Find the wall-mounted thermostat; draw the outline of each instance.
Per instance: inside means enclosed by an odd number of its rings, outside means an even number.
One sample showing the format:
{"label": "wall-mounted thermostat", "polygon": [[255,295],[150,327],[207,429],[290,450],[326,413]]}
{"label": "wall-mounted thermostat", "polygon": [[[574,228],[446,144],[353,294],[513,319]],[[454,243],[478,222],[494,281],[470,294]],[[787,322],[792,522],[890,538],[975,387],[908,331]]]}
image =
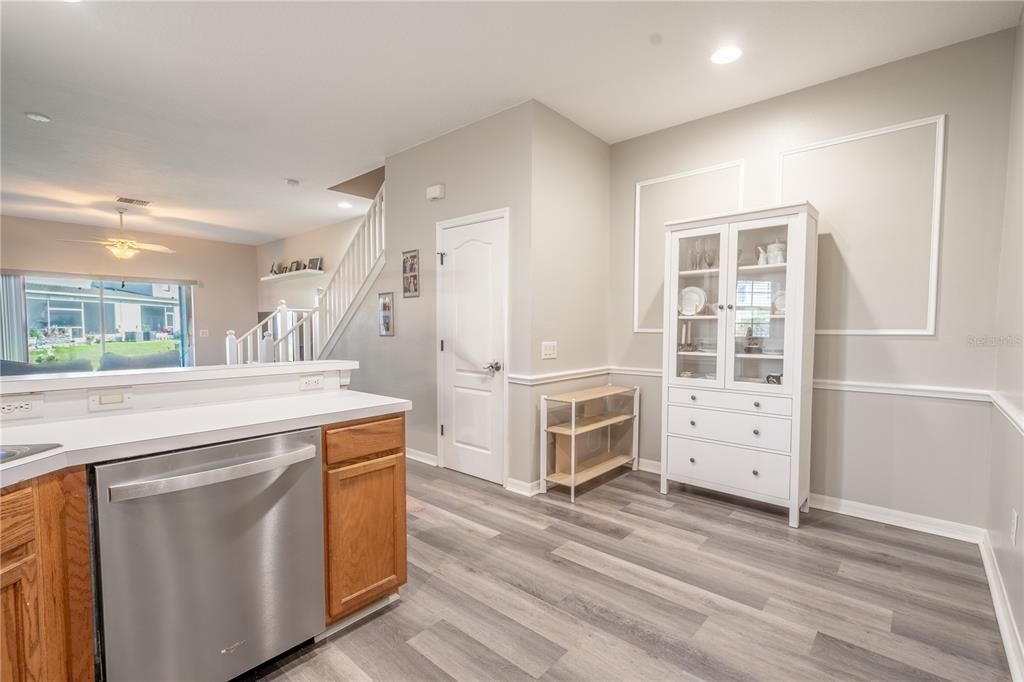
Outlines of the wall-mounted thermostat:
{"label": "wall-mounted thermostat", "polygon": [[444,184],[438,184],[427,187],[426,192],[426,200],[436,200],[443,199],[445,195],[445,188]]}

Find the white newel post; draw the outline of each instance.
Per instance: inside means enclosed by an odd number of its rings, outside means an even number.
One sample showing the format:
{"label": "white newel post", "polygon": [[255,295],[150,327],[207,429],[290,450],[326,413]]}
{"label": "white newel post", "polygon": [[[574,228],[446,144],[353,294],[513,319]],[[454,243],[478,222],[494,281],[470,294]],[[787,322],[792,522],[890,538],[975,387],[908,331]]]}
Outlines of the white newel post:
{"label": "white newel post", "polygon": [[228,330],[226,337],[226,364],[231,365],[238,364],[238,358],[237,339],[234,330]]}

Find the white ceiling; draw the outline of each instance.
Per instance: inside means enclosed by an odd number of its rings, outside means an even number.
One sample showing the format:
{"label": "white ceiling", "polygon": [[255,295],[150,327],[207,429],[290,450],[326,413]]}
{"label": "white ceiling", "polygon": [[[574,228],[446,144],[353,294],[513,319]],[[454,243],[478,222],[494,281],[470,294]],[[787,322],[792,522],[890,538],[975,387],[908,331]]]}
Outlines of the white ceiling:
{"label": "white ceiling", "polygon": [[[353,198],[353,210],[338,209],[341,196],[325,188],[382,164],[386,156],[534,97],[611,143],[1015,25],[1021,12],[1020,2],[858,3],[297,3],[87,2],[2,3],[2,207],[5,214],[106,226],[116,225],[112,199],[117,194],[153,201],[152,207],[131,212],[126,223],[138,229],[256,244],[342,220],[364,211],[367,201]],[[744,57],[734,65],[714,66],[708,59],[714,48],[730,41],[744,48]],[[42,111],[54,119],[46,125],[24,118],[25,111]],[[298,188],[285,185],[288,177],[302,180]]]}

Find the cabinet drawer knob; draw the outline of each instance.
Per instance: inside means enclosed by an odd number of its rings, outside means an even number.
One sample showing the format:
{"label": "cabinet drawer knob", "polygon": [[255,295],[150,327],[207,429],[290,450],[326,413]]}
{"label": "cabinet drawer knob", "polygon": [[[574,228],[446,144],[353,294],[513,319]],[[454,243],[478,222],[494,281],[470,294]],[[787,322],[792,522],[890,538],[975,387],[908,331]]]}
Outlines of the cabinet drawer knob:
{"label": "cabinet drawer knob", "polygon": [[724,310],[725,308],[726,307],[722,304],[718,304],[717,308],[719,309],[717,310]]}
{"label": "cabinet drawer knob", "polygon": [[690,399],[691,397],[691,401],[696,401],[697,399],[696,395],[695,394],[691,394]]}
{"label": "cabinet drawer knob", "polygon": [[731,310],[734,308],[733,304],[728,304],[727,307],[730,311]]}
{"label": "cabinet drawer knob", "polygon": [[690,422],[689,422],[691,426],[695,426],[696,424],[695,420],[690,420]]}
{"label": "cabinet drawer knob", "polygon": [[751,471],[754,476],[758,476],[759,475],[759,471],[757,469],[755,469]]}
{"label": "cabinet drawer knob", "polygon": [[753,435],[758,436],[760,435],[759,429],[755,429],[757,428],[753,429]]}
{"label": "cabinet drawer knob", "polygon": [[760,402],[759,401],[755,401],[754,403],[754,407],[756,408],[760,408],[761,406]]}
{"label": "cabinet drawer knob", "polygon": [[695,463],[695,458],[692,457],[688,459],[691,463]]}

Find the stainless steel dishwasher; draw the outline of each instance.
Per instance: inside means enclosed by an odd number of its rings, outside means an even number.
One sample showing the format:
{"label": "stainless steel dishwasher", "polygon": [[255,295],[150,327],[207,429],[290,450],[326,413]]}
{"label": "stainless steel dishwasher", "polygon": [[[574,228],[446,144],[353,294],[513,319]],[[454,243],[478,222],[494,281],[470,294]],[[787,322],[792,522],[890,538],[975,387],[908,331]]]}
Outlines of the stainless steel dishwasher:
{"label": "stainless steel dishwasher", "polygon": [[322,481],[319,429],[311,429],[97,466],[95,472],[104,668],[107,680],[229,680],[323,631],[325,622]]}

